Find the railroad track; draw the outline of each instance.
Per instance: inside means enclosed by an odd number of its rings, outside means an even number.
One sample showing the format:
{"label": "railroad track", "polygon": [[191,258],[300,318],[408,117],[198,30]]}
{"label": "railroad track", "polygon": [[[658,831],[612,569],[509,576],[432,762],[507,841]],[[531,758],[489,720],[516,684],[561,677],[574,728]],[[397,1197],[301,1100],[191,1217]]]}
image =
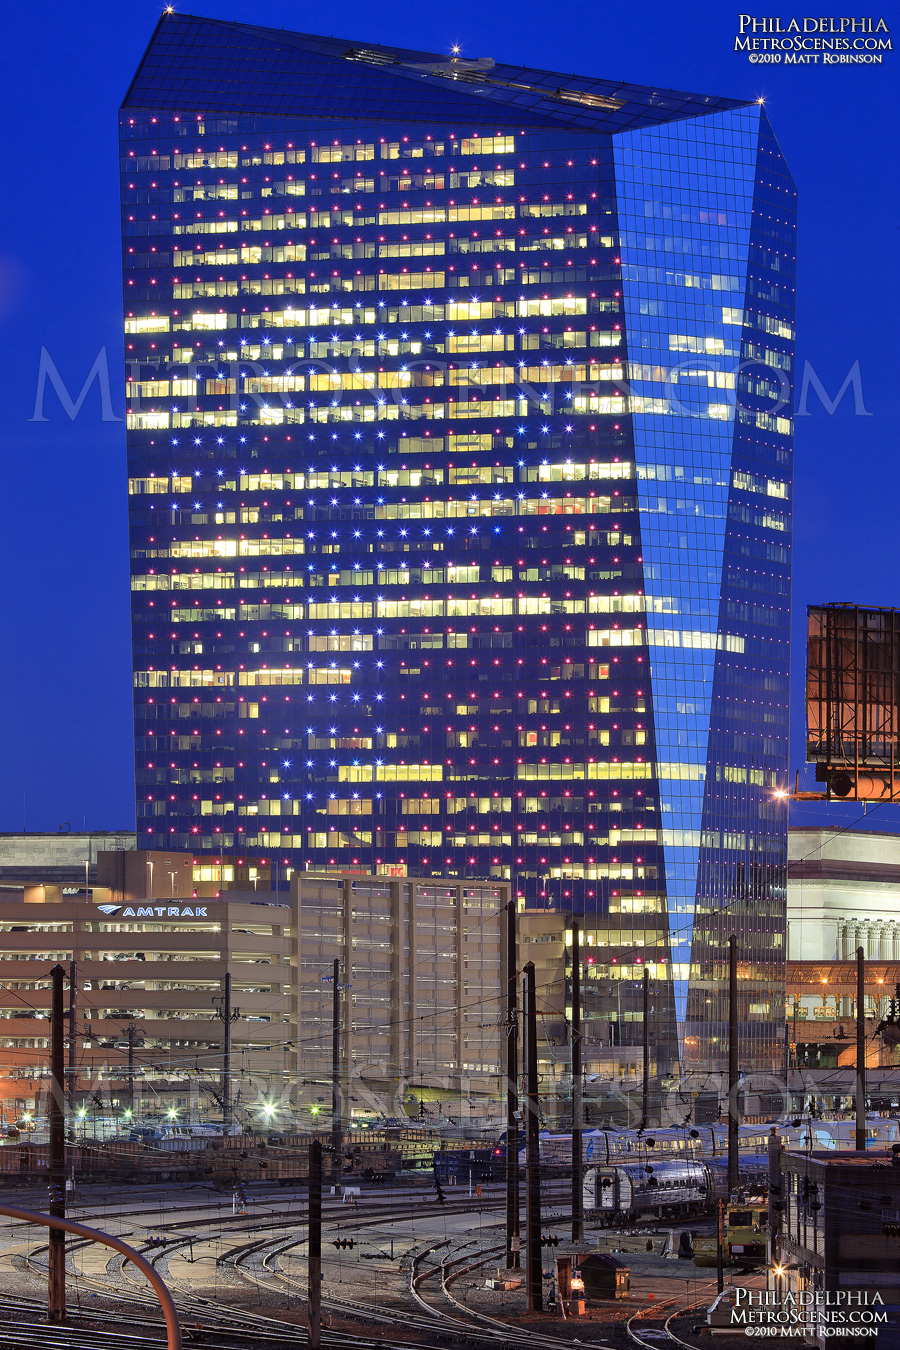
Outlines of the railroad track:
{"label": "railroad track", "polygon": [[[449,1286],[466,1274],[481,1268],[505,1252],[505,1242],[473,1252],[464,1252],[457,1247],[457,1254],[444,1258],[429,1269],[418,1270],[418,1264],[440,1249],[433,1245],[420,1252],[413,1262],[410,1274],[410,1291],[414,1300],[435,1319],[449,1325],[455,1338],[471,1340],[474,1332],[477,1345],[496,1344],[506,1347],[522,1346],[530,1350],[557,1350],[561,1347],[571,1350],[572,1340],[522,1328],[467,1307],[450,1294]],[[441,1292],[454,1309],[454,1314],[448,1313],[428,1302],[422,1295],[421,1285],[439,1275]],[[546,1215],[546,1222],[554,1222],[558,1216]]]}
{"label": "railroad track", "polygon": [[[292,1322],[242,1310],[223,1308],[222,1304],[180,1287],[173,1292],[187,1341],[193,1328],[203,1327],[205,1345],[211,1334],[223,1337],[222,1345],[235,1350],[235,1342],[246,1347],[249,1338],[260,1344],[306,1345],[306,1331]],[[118,1253],[107,1262],[105,1278],[76,1272],[73,1261],[79,1252],[94,1246],[89,1241],[77,1239],[66,1243],[70,1286],[78,1303],[82,1293],[121,1300],[124,1294],[130,1305],[155,1314],[159,1301]],[[183,1227],[197,1228],[197,1220],[152,1225],[156,1231],[163,1227],[174,1234],[165,1249],[143,1247],[143,1254],[160,1266],[189,1249],[191,1241],[216,1242],[232,1224],[222,1225],[217,1214],[214,1232],[198,1237],[173,1233]],[[409,1204],[397,1205],[371,1205],[364,1209],[342,1210],[332,1216],[344,1220],[342,1227],[377,1226],[393,1218],[409,1216]],[[352,1346],[383,1350],[397,1343],[386,1337],[323,1332],[323,1344],[342,1350]],[[277,1220],[247,1221],[246,1216],[237,1216],[246,1231],[259,1232],[301,1223],[306,1217],[305,1204],[303,1210]],[[39,1244],[24,1255],[25,1268],[43,1280],[47,1273],[47,1244]],[[333,1311],[368,1321],[379,1320],[379,1309],[335,1300]],[[0,1301],[0,1324],[11,1336],[4,1335],[4,1347],[17,1345],[12,1322],[4,1324],[3,1311],[14,1311],[20,1319],[26,1303],[20,1300],[4,1309]],[[80,1335],[84,1344],[96,1345],[94,1334],[60,1329],[58,1344],[76,1344]],[[445,1205],[433,1204],[436,1212],[470,1212],[480,1206],[465,1199]],[[118,1326],[122,1324],[121,1314],[106,1313],[102,1308],[90,1307],[87,1316],[108,1320]],[[144,1340],[149,1344],[151,1331],[161,1337],[162,1323],[150,1316],[140,1321],[146,1329]],[[261,1242],[258,1238],[236,1250],[240,1255],[271,1244],[272,1238]],[[18,1342],[32,1350],[36,1341],[31,1328]],[[32,1302],[30,1306],[37,1318],[45,1313],[45,1304]],[[300,1239],[294,1234],[288,1241],[278,1240],[283,1247],[295,1246]],[[123,1212],[115,1216],[120,1225],[130,1216]],[[246,1281],[264,1287],[264,1282],[256,1277]],[[415,1350],[406,1337],[401,1344]],[[148,1216],[143,1210],[138,1212],[143,1220]],[[130,1323],[135,1324],[134,1314],[129,1314]]]}
{"label": "railroad track", "polygon": [[[128,1333],[117,1330],[123,1326],[123,1312],[93,1308],[74,1310],[70,1301],[70,1315],[96,1324],[91,1327],[57,1327],[46,1324],[46,1304],[30,1300],[0,1298],[0,1333],[4,1350],[33,1350],[37,1344],[52,1350],[132,1350],[167,1345],[162,1322],[127,1313]],[[306,1328],[279,1319],[230,1310],[209,1300],[194,1299],[186,1306],[184,1300],[177,1300],[184,1344],[198,1344],[205,1350],[248,1350],[248,1346],[307,1347]],[[386,1337],[339,1333],[323,1329],[321,1338],[323,1350],[431,1350],[436,1342],[396,1341]]]}
{"label": "railroad track", "polygon": [[[345,1299],[339,1299],[323,1294],[322,1305],[327,1311],[348,1317],[400,1326],[422,1332],[433,1341],[435,1337],[442,1338],[441,1328],[433,1316],[420,1317],[406,1308],[391,1308]],[[306,1297],[306,1284],[280,1270],[279,1258],[298,1243],[292,1242],[272,1246],[259,1262],[260,1253],[256,1253],[257,1261],[264,1271],[272,1272],[278,1282],[277,1287],[282,1290],[286,1287],[296,1291],[298,1297]],[[478,1345],[483,1343],[482,1337],[475,1335],[472,1327],[462,1330],[447,1328],[446,1339],[454,1344],[462,1340]]]}
{"label": "railroad track", "polygon": [[[660,1350],[660,1339],[667,1339],[686,1350],[699,1350],[697,1344],[686,1341],[676,1334],[672,1325],[675,1320],[700,1307],[705,1308],[714,1295],[708,1292],[701,1297],[686,1301],[681,1296],[670,1299],[638,1311],[628,1319],[625,1325],[628,1337],[644,1350]],[[651,1321],[662,1323],[658,1328],[648,1326]],[[638,1322],[644,1331],[643,1337],[636,1328]]]}
{"label": "railroad track", "polygon": [[[158,1221],[158,1206],[104,1215],[124,1228],[129,1218],[136,1219],[139,1227],[169,1234],[168,1246],[162,1249],[143,1244],[143,1254],[157,1265],[171,1284],[187,1344],[201,1327],[203,1345],[221,1350],[241,1350],[250,1344],[305,1346],[305,1328],[284,1319],[223,1306],[222,1302],[206,1298],[169,1275],[169,1261],[184,1254],[192,1242],[205,1245],[239,1236],[236,1221],[252,1238],[216,1260],[216,1267],[265,1293],[306,1299],[305,1284],[280,1268],[280,1257],[305,1242],[305,1233],[284,1233],[285,1228],[305,1227],[306,1203],[276,1219],[214,1214],[210,1225],[201,1219]],[[533,1347],[556,1347],[569,1343],[526,1332],[464,1309],[460,1319],[422,1302],[425,1315],[323,1296],[323,1310],[352,1320],[384,1325],[385,1334],[348,1334],[323,1330],[323,1345],[336,1350],[389,1350],[393,1347],[422,1350],[442,1341],[478,1346],[496,1342]],[[99,1301],[79,1311],[102,1326],[102,1345],[127,1350],[137,1345],[165,1344],[156,1298],[120,1254],[110,1257],[103,1274],[77,1274],[73,1259],[92,1243],[76,1239],[66,1244],[73,1304],[90,1295]],[[98,1345],[98,1332],[74,1328],[49,1328],[39,1321],[46,1305],[30,1300],[7,1301],[0,1297],[0,1323],[4,1348],[30,1350],[40,1341],[51,1350],[66,1345],[74,1350]],[[325,1218],[338,1232],[382,1225],[410,1217],[410,1197],[404,1197],[402,1203],[328,1208]],[[502,1209],[506,1199],[502,1195],[477,1201],[462,1197],[427,1205],[427,1217]],[[469,1270],[484,1264],[502,1248],[491,1246],[477,1252],[457,1253],[447,1265],[451,1284],[455,1267],[470,1260]],[[26,1269],[45,1279],[47,1246],[43,1243],[24,1254]],[[129,1329],[142,1328],[139,1338],[121,1331],[123,1297],[130,1304]],[[120,1310],[106,1310],[101,1303],[105,1298],[115,1299]],[[390,1328],[403,1326],[402,1342],[390,1338]],[[420,1343],[407,1340],[410,1330],[428,1338]],[[413,1213],[423,1215],[420,1192]],[[443,1294],[453,1301],[442,1277]],[[203,1234],[183,1232],[201,1226]],[[278,1236],[257,1236],[278,1229]],[[23,1314],[36,1320],[21,1324]]]}

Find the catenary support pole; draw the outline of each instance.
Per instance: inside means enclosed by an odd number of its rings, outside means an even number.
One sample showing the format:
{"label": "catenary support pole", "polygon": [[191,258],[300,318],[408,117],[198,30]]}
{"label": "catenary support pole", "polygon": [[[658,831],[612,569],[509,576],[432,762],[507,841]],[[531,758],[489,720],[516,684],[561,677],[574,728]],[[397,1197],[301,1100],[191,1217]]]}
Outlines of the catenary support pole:
{"label": "catenary support pole", "polygon": [[68,1063],[67,1102],[70,1113],[74,1112],[77,1076],[77,969],[76,960],[71,960],[69,968],[68,1033]]}
{"label": "catenary support pole", "polygon": [[737,959],[737,938],[733,933],[729,939],[729,1012],[727,1134],[728,1140],[728,1187],[730,1196],[738,1187],[738,1002]]}
{"label": "catenary support pole", "polygon": [[223,1118],[226,1132],[231,1123],[232,1110],[231,1105],[231,1063],[232,993],[231,986],[232,982],[230,972],[226,972],[224,978],[224,997],[222,1014],[223,1020],[223,1062],[222,1085]]}
{"label": "catenary support pole", "polygon": [[780,1266],[779,1257],[781,1218],[780,1204],[782,1191],[781,1174],[781,1140],[775,1127],[771,1127],[767,1138],[768,1158],[768,1263],[770,1270]]}
{"label": "catenary support pole", "polygon": [[322,1144],[316,1139],[309,1146],[308,1246],[308,1300],[307,1309],[309,1350],[320,1350],[321,1340],[322,1227]]}
{"label": "catenary support pole", "polygon": [[543,1311],[539,1132],[539,1104],[537,1058],[537,1036],[535,966],[533,962],[527,962],[524,968],[524,992],[526,1035],[526,1278],[528,1311]]}
{"label": "catenary support pole", "polygon": [[856,1009],[856,1079],[855,1102],[856,1113],[855,1146],[857,1151],[866,1151],[866,1047],[865,1024],[865,951],[861,945],[856,952],[857,974]]}
{"label": "catenary support pole", "polygon": [[[65,1068],[63,990],[65,971],[58,963],[51,971],[52,988],[50,1066],[51,1072],[49,1118],[49,1214],[59,1220],[65,1218]],[[48,1271],[48,1322],[61,1324],[66,1317],[65,1246],[65,1231],[51,1227],[49,1238]]]}
{"label": "catenary support pole", "polygon": [[134,1110],[134,1059],[135,1049],[136,1027],[133,1019],[128,1026],[128,1079],[129,1109],[133,1119]]}
{"label": "catenary support pole", "polygon": [[507,978],[506,1010],[507,1032],[506,1059],[507,1094],[506,1193],[506,1264],[508,1268],[518,1268],[520,1264],[519,1167],[519,1115],[518,1070],[517,941],[516,900],[512,897],[507,905],[506,944]]}
{"label": "catenary support pole", "polygon": [[572,985],[571,1052],[572,1095],[572,1190],[571,1194],[572,1242],[581,1242],[584,1238],[583,1194],[583,1098],[580,930],[578,920],[572,919]]}
{"label": "catenary support pole", "polygon": [[724,1227],[723,1216],[724,1202],[720,1197],[717,1202],[717,1292],[722,1294],[724,1287]]}
{"label": "catenary support pole", "polygon": [[332,1182],[335,1188],[335,1194],[341,1194],[343,1114],[343,1109],[340,1076],[340,1015],[341,1011],[340,962],[338,958],[333,961],[332,1020],[332,1107],[331,1130],[332,1164]]}
{"label": "catenary support pole", "polygon": [[649,1127],[649,978],[649,970],[645,964],[643,972],[642,997],[642,1103],[641,1128],[645,1130]]}

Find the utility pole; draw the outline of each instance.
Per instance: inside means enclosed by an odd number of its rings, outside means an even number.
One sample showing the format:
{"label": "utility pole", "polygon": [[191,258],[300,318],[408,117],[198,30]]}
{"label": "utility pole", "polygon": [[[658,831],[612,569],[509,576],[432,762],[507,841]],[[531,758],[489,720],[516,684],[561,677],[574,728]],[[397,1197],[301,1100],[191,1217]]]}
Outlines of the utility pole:
{"label": "utility pole", "polygon": [[69,1111],[74,1113],[77,1075],[77,1035],[76,1028],[77,1006],[77,968],[74,958],[70,963],[69,969],[68,1046],[68,1072],[67,1099]]}
{"label": "utility pole", "polygon": [[517,944],[516,935],[516,901],[513,897],[507,905],[506,949],[507,963],[507,1051],[506,1061],[507,1095],[506,1184],[506,1264],[508,1268],[518,1268],[520,1263],[519,1168],[518,1072]]}
{"label": "utility pole", "polygon": [[856,1114],[855,1145],[857,1151],[866,1151],[866,1063],[865,1010],[865,961],[864,950],[861,945],[856,951],[857,973],[856,1010],[856,1087],[855,1100]]}
{"label": "utility pole", "polygon": [[729,1024],[728,1069],[728,1183],[729,1196],[738,1188],[738,1109],[737,1105],[738,1083],[738,996],[737,973],[737,938],[733,933],[729,939]]}
{"label": "utility pole", "polygon": [[[63,987],[65,972],[61,964],[56,964],[51,971],[52,988],[50,1065],[51,1075],[49,1117],[49,1213],[52,1217],[65,1219],[65,1069]],[[51,1229],[49,1235],[48,1274],[48,1323],[63,1323],[66,1317],[65,1248],[65,1232],[61,1229]]]}
{"label": "utility pole", "polygon": [[125,1020],[125,1033],[127,1041],[127,1087],[129,1112],[133,1119],[135,1097],[134,1092],[134,1080],[135,1068],[134,1055],[136,1038],[138,1031],[143,1031],[143,1027],[139,1029],[132,1015]]}
{"label": "utility pole", "polygon": [[[231,1099],[231,1027],[240,1015],[239,1009],[232,1009],[231,972],[226,972],[224,976],[224,987],[223,994],[214,997],[213,1002],[217,1005],[217,1016],[223,1023],[223,1054],[222,1087],[221,1093],[224,1125],[226,1132],[231,1123],[232,1112]],[[129,1044],[130,1070],[133,1070],[132,1041],[130,1037]]]}
{"label": "utility pole", "polygon": [[314,1139],[309,1146],[308,1244],[308,1303],[307,1310],[308,1332],[308,1350],[320,1350],[321,1340],[321,1288],[322,1266],[321,1250],[322,1234],[322,1146],[320,1141]]}
{"label": "utility pole", "polygon": [[526,1036],[526,1224],[526,1285],[529,1311],[543,1311],[539,1131],[539,1105],[537,1057],[535,965],[530,961],[524,966],[524,993]]}
{"label": "utility pole", "polygon": [[572,1223],[572,1242],[584,1241],[583,1200],[583,1087],[582,1062],[581,975],[580,933],[578,920],[572,920],[572,999],[571,1040],[572,1104],[572,1188],[571,1201]]}
{"label": "utility pole", "polygon": [[[134,1087],[135,1071],[135,1047],[136,1037],[139,1031],[144,1032],[143,1028],[138,1027],[133,1018],[127,1023],[128,1057],[128,1084],[129,1110],[133,1118],[135,1099]],[[229,1034],[229,1056],[230,1054],[230,1032]]]}
{"label": "utility pole", "polygon": [[342,1106],[340,1072],[340,1014],[341,1010],[340,961],[336,957],[333,964],[332,1033],[332,1107],[331,1130],[332,1164],[332,1179],[336,1195],[341,1195],[342,1149]]}
{"label": "utility pole", "polygon": [[776,1129],[771,1127],[767,1141],[768,1159],[768,1237],[769,1243],[768,1262],[770,1269],[779,1266],[779,1254],[781,1219],[781,1211],[779,1207],[782,1193],[781,1178],[781,1141]]}
{"label": "utility pole", "polygon": [[641,1130],[647,1130],[649,1123],[649,968],[645,965],[643,971],[643,1020],[642,1103]]}

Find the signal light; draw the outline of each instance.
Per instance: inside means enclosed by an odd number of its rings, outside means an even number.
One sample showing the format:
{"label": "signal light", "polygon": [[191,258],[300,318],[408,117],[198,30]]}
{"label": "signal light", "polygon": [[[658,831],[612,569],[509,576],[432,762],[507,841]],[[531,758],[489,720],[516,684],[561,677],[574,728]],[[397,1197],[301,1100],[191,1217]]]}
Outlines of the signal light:
{"label": "signal light", "polygon": [[559,1246],[559,1237],[555,1234],[551,1235],[545,1235],[541,1237],[541,1246]]}
{"label": "signal light", "polygon": [[355,1244],[355,1240],[352,1238],[339,1238],[333,1241],[333,1245],[338,1249],[353,1248]]}

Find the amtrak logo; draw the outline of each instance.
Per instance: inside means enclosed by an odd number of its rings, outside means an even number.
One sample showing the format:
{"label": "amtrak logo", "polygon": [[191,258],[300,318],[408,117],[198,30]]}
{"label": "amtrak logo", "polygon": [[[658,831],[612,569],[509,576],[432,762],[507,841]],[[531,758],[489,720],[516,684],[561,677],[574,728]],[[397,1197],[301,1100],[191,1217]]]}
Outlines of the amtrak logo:
{"label": "amtrak logo", "polygon": [[118,914],[123,918],[127,917],[142,918],[163,918],[208,917],[207,906],[153,905],[140,905],[133,907],[125,907],[118,905],[103,904],[95,906],[105,915],[110,916]]}

